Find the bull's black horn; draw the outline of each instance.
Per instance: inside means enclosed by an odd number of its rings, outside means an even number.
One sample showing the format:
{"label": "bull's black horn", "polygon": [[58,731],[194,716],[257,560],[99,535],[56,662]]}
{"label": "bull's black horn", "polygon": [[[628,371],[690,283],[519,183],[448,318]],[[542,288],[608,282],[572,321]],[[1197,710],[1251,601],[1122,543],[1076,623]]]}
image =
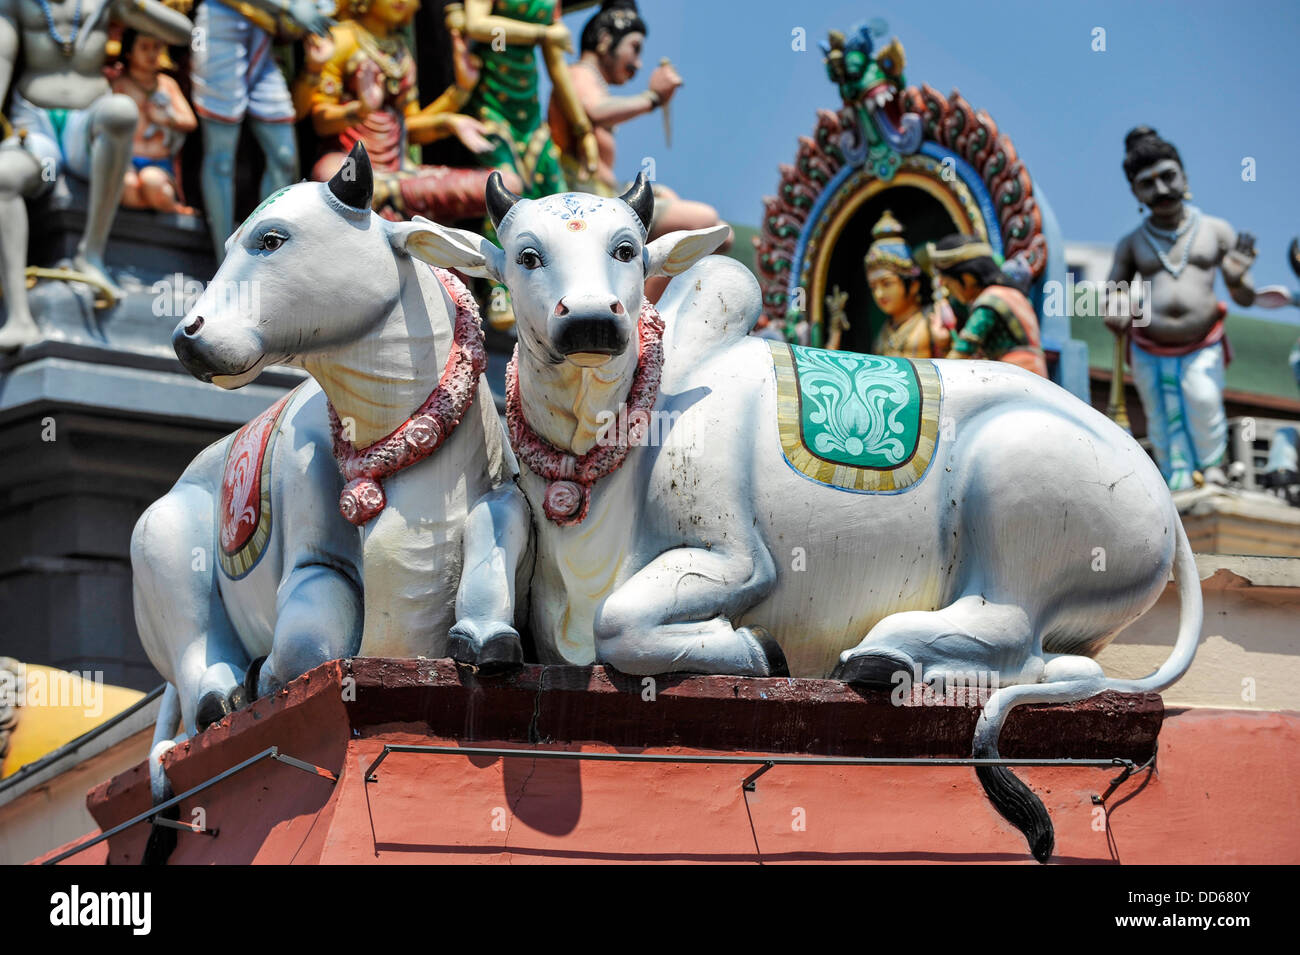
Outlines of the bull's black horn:
{"label": "bull's black horn", "polygon": [[631,207],[643,224],[648,233],[650,229],[654,210],[654,198],[652,189],[644,171],[638,173],[636,180],[627,192],[619,197]]}
{"label": "bull's black horn", "polygon": [[370,211],[373,195],[373,174],[367,151],[362,142],[358,141],[354,145],[341,167],[329,181],[328,187],[332,194],[351,209]]}
{"label": "bull's black horn", "polygon": [[501,221],[513,206],[521,197],[513,193],[504,186],[503,180],[499,171],[493,171],[487,182],[485,193],[486,206],[494,228],[499,228]]}

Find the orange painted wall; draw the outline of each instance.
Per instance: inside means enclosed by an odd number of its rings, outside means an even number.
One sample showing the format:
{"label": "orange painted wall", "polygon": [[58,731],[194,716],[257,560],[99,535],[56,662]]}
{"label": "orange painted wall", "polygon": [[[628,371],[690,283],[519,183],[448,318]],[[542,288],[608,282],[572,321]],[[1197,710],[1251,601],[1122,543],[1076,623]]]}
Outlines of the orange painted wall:
{"label": "orange painted wall", "polygon": [[[901,738],[916,751],[968,748],[969,730],[952,723],[958,713],[905,708],[822,681],[747,681],[692,676],[662,690],[652,709],[597,670],[524,674],[487,683],[442,662],[357,661],[355,693],[341,694],[344,669],[328,664],[177,748],[166,760],[174,788],[184,792],[271,745],[339,775],[337,782],[268,760],[217,784],[180,806],[184,822],[199,808],[218,839],[180,832],[172,864],[247,863],[331,864],[653,862],[840,862],[1033,863],[1022,836],[993,810],[970,768],[776,766],[746,795],[739,785],[751,769],[736,765],[642,764],[391,754],[369,786],[361,778],[385,743],[408,743],[528,748],[527,739],[579,726],[660,741],[655,753],[718,752],[674,745],[674,734],[728,724],[745,739],[809,738],[810,727],[845,738],[875,735],[886,720],[898,720],[894,741],[862,738],[855,750],[898,756]],[[1066,708],[1014,714],[1021,739],[1061,754],[1092,746],[1110,755],[1146,751],[1158,731],[1157,767],[1126,780],[1102,811],[1091,799],[1107,787],[1116,770],[1083,768],[1018,769],[1051,813],[1056,832],[1054,862],[1087,864],[1300,863],[1300,714],[1204,708],[1167,710],[1160,725],[1159,699],[1100,698]],[[105,829],[148,807],[148,773],[142,764],[91,790],[88,808]],[[114,865],[138,863],[149,829],[139,824],[114,838],[107,854]],[[490,717],[505,736],[460,731]],[[570,742],[555,747],[615,751],[611,744]],[[834,751],[834,742],[819,738],[798,751]],[[98,847],[71,862],[104,860]],[[747,730],[745,713],[768,723]],[[1075,731],[1092,726],[1091,742]]]}
{"label": "orange painted wall", "polygon": [[[559,863],[570,862],[841,862],[1032,863],[1020,834],[993,811],[969,768],[776,767],[759,780],[755,793],[743,794],[739,786],[747,771],[738,766],[650,765],[487,759],[391,754],[380,769],[380,781],[363,788],[359,756],[371,762],[380,740],[352,742],[320,862],[339,864],[459,862]],[[1098,769],[1034,769],[1020,771],[1051,812],[1058,836],[1053,862],[1095,864],[1300,863],[1300,828],[1293,824],[1300,806],[1300,716],[1239,711],[1194,710],[1168,714],[1161,733],[1158,772],[1132,777],[1110,799],[1109,819],[1095,815],[1090,795],[1104,791],[1114,773]],[[435,742],[392,735],[384,742]],[[493,819],[504,820],[505,832],[493,829]],[[797,829],[800,808],[806,828]]]}

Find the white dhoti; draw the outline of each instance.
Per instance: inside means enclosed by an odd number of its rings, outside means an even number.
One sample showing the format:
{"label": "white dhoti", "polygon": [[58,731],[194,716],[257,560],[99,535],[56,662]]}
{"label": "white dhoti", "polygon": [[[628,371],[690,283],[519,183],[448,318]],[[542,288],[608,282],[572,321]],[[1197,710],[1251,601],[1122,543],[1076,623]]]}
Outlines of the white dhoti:
{"label": "white dhoti", "polygon": [[1227,424],[1223,398],[1225,383],[1225,346],[1221,340],[1181,356],[1158,356],[1144,351],[1135,342],[1131,345],[1130,362],[1134,379],[1147,419],[1147,430],[1161,471],[1172,491],[1194,487],[1192,472],[1224,464],[1227,450]]}
{"label": "white dhoti", "polygon": [[272,55],[272,37],[264,30],[218,0],[205,0],[195,14],[195,32],[205,41],[192,47],[190,64],[192,85],[191,99],[197,112],[205,118],[228,123],[241,123],[246,113],[263,122],[293,122],[294,110],[287,83]]}
{"label": "white dhoti", "polygon": [[46,191],[52,186],[57,173],[67,171],[86,181],[90,178],[91,160],[91,131],[92,109],[44,108],[36,106],[15,90],[12,95],[9,117],[15,131],[25,131],[24,147],[41,163],[43,172],[41,190]]}

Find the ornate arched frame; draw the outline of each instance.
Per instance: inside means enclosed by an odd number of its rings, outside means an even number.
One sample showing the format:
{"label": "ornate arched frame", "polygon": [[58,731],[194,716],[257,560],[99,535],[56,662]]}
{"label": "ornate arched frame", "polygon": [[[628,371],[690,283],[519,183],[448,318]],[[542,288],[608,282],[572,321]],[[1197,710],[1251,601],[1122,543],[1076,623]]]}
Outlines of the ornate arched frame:
{"label": "ornate arched frame", "polygon": [[1029,277],[1035,292],[1045,277],[1048,257],[1042,217],[1031,180],[1012,144],[986,112],[974,110],[955,89],[948,98],[927,85],[904,89],[899,96],[900,116],[914,115],[921,129],[920,141],[912,151],[902,156],[893,174],[883,179],[866,155],[853,155],[853,143],[862,141],[859,104],[847,103],[839,113],[820,109],[812,137],[801,137],[794,164],[782,165],[779,195],[766,198],[762,229],[755,241],[766,319],[793,336],[797,324],[807,320],[812,344],[822,344],[826,274],[832,250],[856,208],[888,188],[902,186],[918,187],[939,201],[957,229],[987,240],[1007,270],[1018,269]]}

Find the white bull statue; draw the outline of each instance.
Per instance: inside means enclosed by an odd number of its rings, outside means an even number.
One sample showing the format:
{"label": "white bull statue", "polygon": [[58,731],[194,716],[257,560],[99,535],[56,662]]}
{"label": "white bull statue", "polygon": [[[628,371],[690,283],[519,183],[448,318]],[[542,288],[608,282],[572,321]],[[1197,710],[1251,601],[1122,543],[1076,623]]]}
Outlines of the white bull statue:
{"label": "white bull statue", "polygon": [[[131,542],[137,625],[150,660],[168,681],[151,757],[155,800],[168,789],[158,762],[182,723],[192,733],[323,662],[352,655],[444,657],[452,623],[512,618],[513,579],[518,556],[499,557],[489,528],[475,536],[487,548],[462,552],[468,510],[516,471],[483,371],[485,360],[477,306],[459,280],[418,260],[421,238],[432,226],[425,220],[394,224],[372,213],[370,163],[361,144],[330,183],[298,183],[269,196],[231,238],[217,276],[174,330],[173,344],[187,370],[224,388],[241,388],[271,363],[299,365],[314,376],[246,427],[201,452],[172,490],[141,516]],[[486,601],[461,582],[462,564],[482,565],[474,578],[487,584]]]}
{"label": "white bull statue", "polygon": [[[543,663],[607,663],[630,675],[681,671],[752,676],[836,677],[864,685],[891,687],[901,678],[943,682],[982,672],[1001,688],[984,709],[974,746],[976,756],[996,759],[998,734],[1009,708],[1023,702],[1080,700],[1103,691],[1157,691],[1183,675],[1194,653],[1202,621],[1201,593],[1192,553],[1162,475],[1134,440],[1106,418],[1051,382],[1007,364],[981,361],[914,361],[792,347],[748,336],[761,307],[758,284],[738,262],[708,254],[724,239],[725,226],[645,241],[654,198],[643,176],[621,199],[569,194],[522,201],[492,177],[486,198],[502,249],[471,232],[436,226],[422,241],[429,262],[503,282],[511,292],[520,343],[507,380],[507,417],[536,536],[530,624]],[[1173,567],[1182,609],[1174,654],[1157,672],[1142,680],[1108,679],[1091,657],[1158,599]],[[1053,836],[1043,805],[1006,768],[984,765],[977,772],[998,809],[1024,832],[1036,857],[1050,856]],[[503,494],[485,503],[497,534],[515,554],[528,530],[529,508]],[[483,628],[481,614],[449,644],[452,655],[468,663],[513,634],[505,620]],[[654,275],[676,276],[656,311],[643,301],[644,281]]]}

